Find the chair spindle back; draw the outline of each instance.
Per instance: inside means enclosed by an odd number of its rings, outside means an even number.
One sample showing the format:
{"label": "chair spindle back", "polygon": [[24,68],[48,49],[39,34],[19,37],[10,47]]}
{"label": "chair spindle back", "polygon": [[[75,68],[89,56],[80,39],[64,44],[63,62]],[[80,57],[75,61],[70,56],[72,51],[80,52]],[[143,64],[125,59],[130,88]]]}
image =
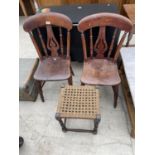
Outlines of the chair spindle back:
{"label": "chair spindle back", "polygon": [[[43,59],[44,55],[46,57],[50,56],[54,57],[60,56],[64,56],[65,54],[64,50],[63,37],[62,28],[66,29],[67,31],[67,45],[66,52],[67,50],[66,57],[69,58],[70,56],[70,31],[72,28],[72,23],[70,19],[66,16],[62,14],[54,12],[49,12],[45,13],[42,13],[36,14],[28,18],[25,22],[23,26],[24,30],[29,33],[33,43],[35,47],[37,52],[40,59]],[[33,33],[33,30],[37,30],[38,38],[40,43],[43,50],[43,54],[42,52],[38,45]],[[59,28],[59,42],[56,38],[53,31],[53,26]],[[40,28],[44,27],[46,31],[46,37],[44,37],[43,34],[40,29]],[[49,52],[50,50],[50,55],[49,54],[48,50]],[[46,41],[45,39],[46,38]]]}
{"label": "chair spindle back", "polygon": [[[87,30],[89,30],[90,36],[90,58],[93,58],[94,56],[98,59],[101,59],[105,57],[105,51],[106,53],[107,51],[107,55],[106,57],[109,59],[111,59],[111,55],[114,47],[114,43],[117,35],[119,31],[124,31],[124,33],[119,42],[117,45],[116,49],[112,58],[112,60],[116,62],[119,55],[119,52],[127,33],[131,31],[132,27],[132,24],[130,20],[125,17],[121,15],[110,13],[99,13],[91,15],[90,15],[80,20],[78,25],[78,29],[81,33],[82,44],[83,48],[84,60],[87,60],[87,49],[85,37],[84,32]],[[114,29],[114,30],[111,42],[109,46],[108,45],[106,39],[106,28],[109,27],[113,27]],[[99,31],[98,36],[95,43],[93,45],[93,33],[92,29],[95,27],[99,27]],[[96,53],[95,55],[93,54]]]}

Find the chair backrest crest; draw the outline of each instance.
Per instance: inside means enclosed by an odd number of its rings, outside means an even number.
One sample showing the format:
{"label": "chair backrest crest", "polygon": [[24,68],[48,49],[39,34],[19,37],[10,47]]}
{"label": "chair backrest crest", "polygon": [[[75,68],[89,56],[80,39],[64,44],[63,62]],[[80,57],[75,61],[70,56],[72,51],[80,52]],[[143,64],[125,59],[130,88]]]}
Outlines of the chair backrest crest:
{"label": "chair backrest crest", "polygon": [[[127,18],[121,15],[112,13],[99,13],[91,15],[85,17],[79,21],[78,28],[78,29],[81,33],[82,45],[83,47],[84,59],[87,60],[87,49],[85,37],[84,32],[88,30],[90,30],[90,56],[91,58],[94,57],[94,53],[95,51],[96,55],[95,57],[100,59],[105,57],[105,51],[108,51],[107,57],[110,58],[111,56],[112,51],[114,47],[114,44],[118,31],[124,31],[124,33],[118,44],[116,48],[115,53],[113,57],[113,61],[116,61],[119,55],[119,51],[122,46],[122,45],[127,33],[131,31],[132,27],[132,25],[131,21]],[[115,28],[113,34],[110,46],[108,48],[108,45],[106,39],[106,28],[109,27],[113,27]],[[94,45],[93,43],[93,33],[92,29],[96,27],[99,27],[99,31],[97,39],[95,43]]]}
{"label": "chair backrest crest", "polygon": [[[25,31],[29,33],[32,40],[36,49],[40,59],[44,58],[43,57],[43,54],[44,53],[45,56],[49,56],[48,51],[49,49],[50,53],[50,57],[51,56],[55,57],[61,55],[65,55],[64,49],[62,29],[63,28],[67,30],[67,50],[66,54],[69,59],[70,53],[70,31],[72,28],[72,21],[67,16],[60,13],[52,12],[48,12],[46,13],[40,13],[29,17],[24,23],[23,27]],[[53,31],[53,26],[59,27],[59,42],[56,38]],[[44,52],[42,54],[41,50],[39,47],[38,43],[35,38],[34,33],[35,29],[39,39],[39,41],[41,44],[43,51]],[[48,36],[44,37],[40,29],[40,28],[44,27],[46,29],[47,35]],[[60,52],[57,51],[60,49]],[[44,39],[47,38],[46,40]]]}

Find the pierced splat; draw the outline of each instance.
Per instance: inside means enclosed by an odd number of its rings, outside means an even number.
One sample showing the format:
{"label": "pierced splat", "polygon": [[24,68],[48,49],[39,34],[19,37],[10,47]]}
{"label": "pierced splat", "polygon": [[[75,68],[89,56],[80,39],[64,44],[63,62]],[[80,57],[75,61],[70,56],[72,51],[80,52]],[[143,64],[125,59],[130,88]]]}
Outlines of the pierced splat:
{"label": "pierced splat", "polygon": [[51,56],[53,57],[57,57],[58,55],[59,44],[58,43],[55,37],[52,29],[51,24],[49,21],[46,21],[47,36],[47,47],[51,52]]}
{"label": "pierced splat", "polygon": [[96,58],[104,58],[104,53],[107,49],[108,48],[105,36],[105,27],[101,27],[100,26],[99,31],[98,37],[95,44],[94,49],[96,52],[97,53]]}

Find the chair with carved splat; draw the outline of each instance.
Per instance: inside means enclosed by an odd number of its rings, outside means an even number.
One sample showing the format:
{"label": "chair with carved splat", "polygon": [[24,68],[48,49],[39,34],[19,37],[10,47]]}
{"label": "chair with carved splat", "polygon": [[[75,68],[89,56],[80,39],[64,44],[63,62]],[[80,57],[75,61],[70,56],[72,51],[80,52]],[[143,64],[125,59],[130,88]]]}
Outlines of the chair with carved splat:
{"label": "chair with carved splat", "polygon": [[[114,94],[114,107],[116,108],[117,104],[118,92],[118,88],[121,81],[119,75],[117,65],[117,60],[119,55],[120,49],[122,45],[127,33],[131,31],[132,25],[131,21],[125,17],[117,14],[109,13],[98,13],[96,14],[90,15],[80,20],[78,25],[78,29],[81,33],[82,44],[83,48],[84,62],[83,70],[81,78],[81,83],[82,85],[86,84],[95,85],[107,85],[112,86]],[[106,38],[107,34],[106,30],[109,26],[114,28],[112,39],[109,45],[107,43]],[[114,45],[116,37],[120,31],[124,31],[123,35],[118,44],[116,42],[116,46],[114,49]],[[94,28],[95,28],[98,27],[99,31],[97,39],[94,42],[93,29]],[[89,45],[87,42],[86,44],[85,35],[86,30],[90,34],[90,38]],[[87,53],[88,45],[90,46],[89,51],[91,51]]]}
{"label": "chair with carved splat", "polygon": [[[34,79],[37,81],[38,89],[42,101],[44,102],[44,98],[42,90],[43,84],[47,81],[53,81],[68,80],[68,84],[72,86],[72,74],[73,74],[70,61],[70,31],[72,28],[72,23],[70,19],[66,16],[62,14],[54,12],[49,12],[47,13],[40,13],[32,16],[28,18],[25,22],[23,26],[24,30],[29,33],[30,36],[38,54],[39,58],[39,64],[37,69],[34,75]],[[58,29],[58,34],[60,35],[55,36],[53,29],[57,27]],[[66,33],[65,37],[63,34],[62,29],[65,30]]]}

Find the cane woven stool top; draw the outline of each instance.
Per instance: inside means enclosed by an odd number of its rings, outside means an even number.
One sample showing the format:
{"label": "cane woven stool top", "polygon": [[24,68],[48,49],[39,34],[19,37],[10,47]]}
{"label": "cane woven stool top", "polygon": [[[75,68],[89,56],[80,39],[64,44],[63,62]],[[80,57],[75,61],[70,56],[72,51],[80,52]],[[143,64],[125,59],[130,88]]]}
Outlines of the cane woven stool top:
{"label": "cane woven stool top", "polygon": [[99,113],[99,92],[95,87],[91,86],[65,86],[65,87],[61,89],[61,91],[57,109],[57,112],[61,118],[71,118],[88,119],[95,119],[96,117]]}

